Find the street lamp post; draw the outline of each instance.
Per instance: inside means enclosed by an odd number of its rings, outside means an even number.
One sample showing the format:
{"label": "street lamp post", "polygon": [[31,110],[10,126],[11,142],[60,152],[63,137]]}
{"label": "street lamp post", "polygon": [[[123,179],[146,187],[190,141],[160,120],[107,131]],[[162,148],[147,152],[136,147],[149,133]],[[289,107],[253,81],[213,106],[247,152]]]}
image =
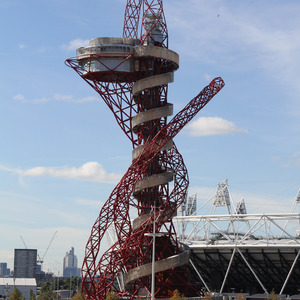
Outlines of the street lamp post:
{"label": "street lamp post", "polygon": [[155,233],[155,212],[155,207],[154,205],[154,210],[153,229],[153,233],[146,233],[143,235],[148,236],[152,236],[153,238],[152,256],[152,269],[151,286],[151,300],[154,300],[155,288],[155,241],[156,237],[161,237],[165,235],[164,233]]}
{"label": "street lamp post", "polygon": [[72,284],[72,272],[70,272],[70,298],[71,300],[72,287],[71,288]]}

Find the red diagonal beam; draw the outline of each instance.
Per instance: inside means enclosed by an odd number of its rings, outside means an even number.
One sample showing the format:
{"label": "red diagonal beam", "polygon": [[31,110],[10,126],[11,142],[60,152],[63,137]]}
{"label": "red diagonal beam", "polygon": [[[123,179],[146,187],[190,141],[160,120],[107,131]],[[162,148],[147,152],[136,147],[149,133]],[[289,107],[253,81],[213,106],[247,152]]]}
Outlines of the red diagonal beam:
{"label": "red diagonal beam", "polygon": [[[162,0],[143,0],[143,17],[142,22],[141,35],[140,39],[142,44],[149,44],[153,43],[162,47],[168,48],[168,34],[166,21],[163,9],[163,4]],[[159,27],[160,32],[162,40],[158,43],[155,34],[155,27]],[[151,17],[153,18],[151,21]]]}
{"label": "red diagonal beam", "polygon": [[126,6],[125,11],[124,22],[123,33],[123,37],[132,38],[138,38],[138,30],[140,15],[141,6],[142,4],[142,0],[128,0]]}
{"label": "red diagonal beam", "polygon": [[[132,194],[135,183],[139,180],[146,171],[150,163],[155,157],[161,149],[170,139],[174,138],[187,123],[191,121],[194,116],[225,86],[224,81],[220,77],[215,79],[207,86],[184,108],[164,127],[160,131],[151,142],[145,145],[144,149],[138,158],[134,160],[129,168],[111,194],[101,211],[105,216],[100,214],[94,227],[95,231],[92,235],[93,238],[89,241],[90,245],[87,245],[87,250],[83,272],[88,270],[83,279],[84,282],[92,284],[86,292],[90,293],[92,289],[97,289],[93,280],[88,280],[99,270],[103,271],[100,263],[95,267],[95,263],[99,250],[100,239],[101,240],[111,221],[114,220],[119,238],[117,245],[118,250],[122,252],[123,262],[127,261],[125,253],[128,249],[124,248],[126,237],[131,236],[131,227],[128,214],[129,208],[129,201]],[[116,220],[123,220],[122,225],[127,227],[129,231],[125,232],[122,228],[118,228],[118,224]],[[110,265],[110,270],[116,270],[110,276],[115,277],[118,273],[117,268],[113,269]],[[106,220],[99,226],[100,219]],[[106,292],[108,287],[102,287]],[[110,255],[116,255],[115,252]],[[107,261],[107,252],[106,257],[105,261]]]}
{"label": "red diagonal beam", "polygon": [[[193,118],[224,86],[225,84],[221,77],[217,77],[207,86],[194,98],[178,113],[175,116],[169,123],[158,132],[154,139],[149,142],[145,147],[138,158],[136,160],[135,164],[145,164],[147,160],[152,160],[152,156],[157,154],[160,149],[171,139],[175,137],[182,129],[186,124],[190,122]],[[140,158],[143,157],[143,159]]]}

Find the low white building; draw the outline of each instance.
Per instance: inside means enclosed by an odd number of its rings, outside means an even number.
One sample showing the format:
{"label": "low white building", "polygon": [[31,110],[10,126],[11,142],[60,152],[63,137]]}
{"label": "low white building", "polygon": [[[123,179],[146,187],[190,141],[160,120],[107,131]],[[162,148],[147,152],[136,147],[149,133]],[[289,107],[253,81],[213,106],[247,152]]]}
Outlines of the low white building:
{"label": "low white building", "polygon": [[9,296],[15,287],[21,292],[23,297],[25,297],[25,300],[29,300],[30,290],[32,290],[35,296],[36,294],[37,288],[36,279],[34,278],[0,278],[0,299],[5,296]]}

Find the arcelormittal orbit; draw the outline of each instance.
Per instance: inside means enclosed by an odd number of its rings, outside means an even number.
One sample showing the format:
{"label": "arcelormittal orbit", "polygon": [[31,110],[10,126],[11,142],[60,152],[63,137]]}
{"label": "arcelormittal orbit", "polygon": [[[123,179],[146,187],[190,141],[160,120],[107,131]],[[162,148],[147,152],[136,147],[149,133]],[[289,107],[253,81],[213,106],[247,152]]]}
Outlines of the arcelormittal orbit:
{"label": "arcelormittal orbit", "polygon": [[[108,293],[113,291],[120,295],[132,298],[147,297],[154,291],[152,298],[169,298],[175,289],[186,296],[195,296],[199,294],[199,288],[189,268],[189,248],[178,243],[172,219],[181,203],[185,200],[188,186],[188,174],[182,158],[173,140],[177,133],[224,87],[222,78],[216,78],[207,86],[176,115],[168,122],[173,113],[173,106],[167,99],[168,84],[173,82],[174,72],[179,66],[179,55],[168,48],[168,35],[162,0],[128,0],[126,5],[123,38],[97,38],[90,41],[88,46],[77,49],[77,56],[66,60],[66,64],[71,67],[90,85],[96,90],[112,112],[118,123],[133,145],[132,163],[100,211],[99,215],[92,228],[90,237],[86,245],[85,256],[82,268],[82,289],[87,299],[105,299]],[[114,227],[117,239],[116,243],[103,253],[101,246],[104,235],[110,226]],[[129,209],[134,207],[138,213],[137,219],[130,220]],[[141,17],[141,29],[138,28]]]}

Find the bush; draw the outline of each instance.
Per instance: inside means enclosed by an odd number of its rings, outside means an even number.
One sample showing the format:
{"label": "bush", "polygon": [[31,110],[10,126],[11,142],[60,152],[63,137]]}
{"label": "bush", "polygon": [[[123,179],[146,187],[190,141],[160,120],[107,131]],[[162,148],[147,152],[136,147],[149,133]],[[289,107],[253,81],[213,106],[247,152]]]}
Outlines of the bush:
{"label": "bush", "polygon": [[50,284],[46,284],[42,286],[40,294],[38,298],[38,300],[54,300],[56,299],[55,295],[52,290],[52,288]]}
{"label": "bush", "polygon": [[118,300],[119,298],[117,294],[114,292],[113,291],[109,292],[106,296],[106,300]]}
{"label": "bush", "polygon": [[177,289],[173,291],[173,294],[171,298],[169,299],[172,300],[182,300],[186,298],[184,296],[180,294],[180,293]]}
{"label": "bush", "polygon": [[86,299],[82,293],[80,292],[82,291],[78,291],[72,298],[72,300],[85,300]]}
{"label": "bush", "polygon": [[271,300],[278,300],[279,299],[274,290],[274,288],[268,296],[268,299]]}
{"label": "bush", "polygon": [[212,300],[212,294],[210,292],[206,292],[203,297],[202,299],[205,300]]}
{"label": "bush", "polygon": [[24,300],[25,298],[23,297],[21,292],[15,287],[14,288],[12,292],[9,297],[10,300]]}

